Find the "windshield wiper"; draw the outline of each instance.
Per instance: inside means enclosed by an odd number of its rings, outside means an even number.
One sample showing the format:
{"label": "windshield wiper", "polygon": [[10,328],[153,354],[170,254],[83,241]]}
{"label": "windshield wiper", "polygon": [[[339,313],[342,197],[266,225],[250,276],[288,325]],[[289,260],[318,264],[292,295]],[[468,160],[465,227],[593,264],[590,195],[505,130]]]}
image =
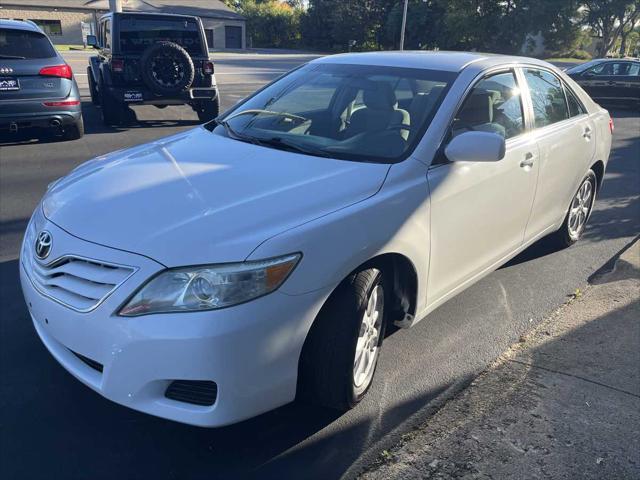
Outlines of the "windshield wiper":
{"label": "windshield wiper", "polygon": [[323,150],[316,148],[304,146],[291,142],[279,137],[267,138],[254,138],[258,141],[260,145],[269,146],[309,155],[331,158],[331,154]]}
{"label": "windshield wiper", "polygon": [[0,58],[5,59],[26,59],[26,57],[22,56],[12,55],[8,55],[0,54]]}

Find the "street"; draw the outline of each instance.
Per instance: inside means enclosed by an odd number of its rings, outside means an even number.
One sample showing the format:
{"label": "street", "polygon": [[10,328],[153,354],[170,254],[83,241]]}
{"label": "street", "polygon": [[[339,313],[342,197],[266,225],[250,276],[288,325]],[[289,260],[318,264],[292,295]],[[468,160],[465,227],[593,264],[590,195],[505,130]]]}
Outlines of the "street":
{"label": "street", "polygon": [[[196,115],[187,107],[135,107],[139,123],[130,127],[112,128],[102,126],[99,110],[85,97],[83,105],[87,135],[79,141],[33,140],[27,135],[0,139],[0,477],[8,479],[56,478],[127,479],[235,478],[239,477],[327,479],[350,476],[413,425],[429,417],[437,403],[463,388],[476,374],[557,307],[607,261],[636,237],[640,229],[640,118],[637,111],[612,110],[615,123],[614,145],[604,184],[584,238],[576,245],[564,251],[552,251],[543,239],[497,271],[436,310],[413,329],[396,331],[386,339],[371,392],[357,408],[340,416],[331,411],[298,404],[288,405],[237,425],[218,429],[201,429],[148,416],[109,402],[77,381],[53,360],[35,333],[21,295],[18,279],[18,254],[26,223],[48,184],[94,156],[156,139],[197,125]],[[259,55],[225,54],[214,57],[223,110],[282,73],[315,57],[306,55]],[[67,54],[83,94],[87,95],[85,52]]]}

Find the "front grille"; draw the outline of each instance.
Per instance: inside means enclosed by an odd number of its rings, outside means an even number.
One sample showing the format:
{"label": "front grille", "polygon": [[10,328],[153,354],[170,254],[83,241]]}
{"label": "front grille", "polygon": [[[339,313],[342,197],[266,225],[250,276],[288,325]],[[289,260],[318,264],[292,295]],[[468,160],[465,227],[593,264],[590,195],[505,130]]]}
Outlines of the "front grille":
{"label": "front grille", "polygon": [[217,396],[217,383],[210,381],[176,380],[173,380],[167,388],[165,392],[165,397],[173,400],[203,406],[209,406],[215,403]]}
{"label": "front grille", "polygon": [[91,368],[101,373],[103,372],[103,365],[96,361],[91,359],[71,350],[68,350],[72,353],[79,359]]}

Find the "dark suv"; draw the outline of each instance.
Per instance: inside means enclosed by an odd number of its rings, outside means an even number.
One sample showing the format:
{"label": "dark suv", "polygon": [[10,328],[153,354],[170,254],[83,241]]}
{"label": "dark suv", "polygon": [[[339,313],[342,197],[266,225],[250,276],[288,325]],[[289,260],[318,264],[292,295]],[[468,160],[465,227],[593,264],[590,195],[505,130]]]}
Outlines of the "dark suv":
{"label": "dark suv", "polygon": [[216,117],[219,111],[219,99],[215,80],[213,63],[209,57],[208,47],[202,23],[198,17],[168,14],[130,13],[110,13],[100,18],[97,36],[89,36],[86,42],[99,50],[99,55],[90,58],[88,77],[92,101],[101,107],[104,123],[114,126],[125,121],[130,113],[129,104],[148,104],[163,108],[169,105],[190,104],[202,122],[208,121]]}
{"label": "dark suv", "polygon": [[0,19],[0,131],[16,132],[25,128],[40,127],[51,129],[70,140],[82,137],[84,133],[84,128],[79,91],[70,67],[55,49],[49,39],[35,23],[26,21]]}

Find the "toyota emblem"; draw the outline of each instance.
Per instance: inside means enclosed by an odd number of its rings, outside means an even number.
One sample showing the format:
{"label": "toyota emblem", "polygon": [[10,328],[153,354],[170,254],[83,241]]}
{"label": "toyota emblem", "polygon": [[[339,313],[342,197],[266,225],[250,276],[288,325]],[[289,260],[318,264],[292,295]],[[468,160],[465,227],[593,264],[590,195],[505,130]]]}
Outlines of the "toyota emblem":
{"label": "toyota emblem", "polygon": [[52,243],[52,235],[47,230],[39,232],[35,245],[35,253],[38,258],[42,260],[48,257],[51,251]]}

